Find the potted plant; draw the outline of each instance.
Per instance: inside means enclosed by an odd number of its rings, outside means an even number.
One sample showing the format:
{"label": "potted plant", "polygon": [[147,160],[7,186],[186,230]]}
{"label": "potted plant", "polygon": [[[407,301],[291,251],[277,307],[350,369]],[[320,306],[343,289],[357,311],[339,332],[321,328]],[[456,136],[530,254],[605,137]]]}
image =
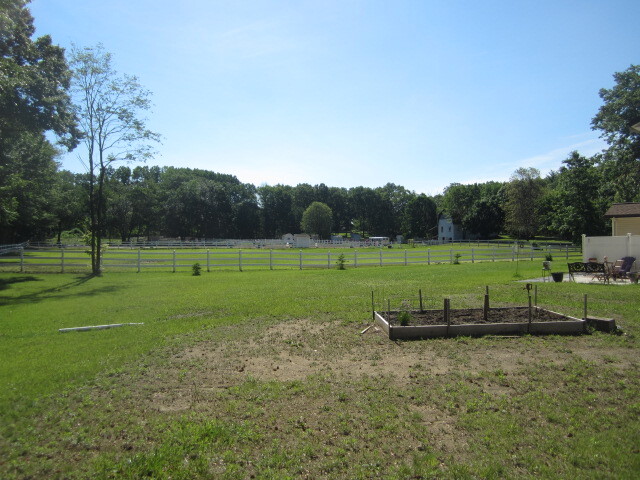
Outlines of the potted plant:
{"label": "potted plant", "polygon": [[545,259],[543,262],[543,269],[546,270],[550,270],[551,266],[552,256],[549,252],[545,255]]}

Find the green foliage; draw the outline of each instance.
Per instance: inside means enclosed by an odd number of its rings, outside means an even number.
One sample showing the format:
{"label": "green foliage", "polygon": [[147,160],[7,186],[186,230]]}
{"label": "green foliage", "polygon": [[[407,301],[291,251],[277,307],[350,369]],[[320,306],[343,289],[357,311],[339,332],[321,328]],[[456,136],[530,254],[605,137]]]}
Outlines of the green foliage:
{"label": "green foliage", "polygon": [[462,255],[459,253],[455,253],[454,255],[454,259],[453,264],[458,265],[460,264],[460,262],[459,260]]}
{"label": "green foliage", "polygon": [[526,239],[533,238],[538,231],[539,219],[539,204],[542,194],[542,181],[539,170],[532,168],[519,168],[512,176],[506,188],[505,220],[507,231],[516,237]]}
{"label": "green foliage", "polygon": [[409,312],[405,311],[401,311],[398,315],[398,320],[400,325],[403,326],[408,326],[410,323],[412,317],[411,316]]}
{"label": "green foliage", "polygon": [[287,233],[293,233],[298,231],[299,225],[295,223],[292,212],[292,187],[281,185],[272,186],[264,185],[258,188],[258,194],[262,208],[261,214],[262,218],[263,232],[264,236],[268,238],[275,238],[283,235]]}
{"label": "green foliage", "polygon": [[496,235],[504,230],[504,205],[505,201],[504,194],[504,184],[500,182],[488,182],[483,184],[464,185],[455,183],[446,188],[442,200],[441,208],[450,216],[455,223],[463,228],[466,232],[478,235],[482,238],[488,238],[492,235]]}
{"label": "green foliage", "polygon": [[341,253],[338,257],[336,261],[336,266],[338,270],[345,270],[347,261],[345,256],[344,253]]}
{"label": "green foliage", "polygon": [[24,0],[3,0],[0,12],[0,143],[0,155],[4,150],[4,142],[12,143],[26,133],[39,134],[48,131],[53,131],[65,145],[72,148],[76,143],[76,133],[73,111],[68,93],[70,74],[62,47],[52,44],[52,39],[47,35],[35,39],[31,38],[35,32],[34,20]]}
{"label": "green foliage", "polygon": [[421,194],[410,199],[407,204],[406,208],[405,219],[406,223],[405,236],[413,238],[418,238],[429,239],[437,236],[436,232],[438,219],[435,202],[424,194]]}
{"label": "green foliage", "polygon": [[71,149],[76,143],[77,132],[68,93],[70,73],[64,55],[64,50],[53,44],[49,36],[32,38],[35,31],[32,17],[25,1],[17,0],[4,0],[0,8],[0,243],[12,243],[35,237],[43,238],[55,224],[56,220],[50,206],[53,187],[53,179],[57,166],[55,162],[57,151],[46,138],[45,132],[53,132],[62,144]]}
{"label": "green foliage", "polygon": [[540,213],[542,226],[548,231],[552,232],[564,239],[579,243],[582,234],[590,235],[601,235],[606,234],[608,229],[605,224],[603,216],[604,207],[598,195],[594,194],[603,183],[602,171],[595,166],[594,160],[583,157],[575,150],[564,162],[559,171],[550,179],[549,186],[546,193],[541,200]]}
{"label": "green foliage", "polygon": [[630,127],[640,121],[640,65],[631,65],[626,71],[614,73],[615,85],[609,89],[601,88],[599,95],[604,103],[592,120],[592,128],[601,131],[601,137],[605,139],[610,146],[605,152],[603,165],[606,173],[606,190],[611,193],[613,201],[624,202],[640,201],[640,169],[638,165],[640,161],[640,133],[631,130]]}
{"label": "green foliage", "polygon": [[195,276],[200,276],[201,274],[201,265],[197,262],[192,265],[192,275]]}
{"label": "green foliage", "polygon": [[301,227],[304,232],[311,234],[317,234],[322,239],[326,239],[330,238],[332,225],[333,221],[332,216],[332,212],[329,206],[321,202],[314,202],[303,212],[301,223]]}

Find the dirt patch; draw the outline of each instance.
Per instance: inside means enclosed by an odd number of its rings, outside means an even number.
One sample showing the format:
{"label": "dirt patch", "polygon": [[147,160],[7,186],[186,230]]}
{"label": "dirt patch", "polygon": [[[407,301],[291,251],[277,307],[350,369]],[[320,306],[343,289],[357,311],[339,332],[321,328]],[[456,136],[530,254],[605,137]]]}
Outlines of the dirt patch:
{"label": "dirt patch", "polygon": [[[529,319],[529,309],[525,307],[513,307],[509,308],[488,309],[486,319],[483,309],[452,309],[449,313],[449,320],[451,325],[478,324],[521,323],[527,323]],[[390,312],[390,314],[382,313],[385,319],[390,319],[391,326],[400,326],[403,318],[408,326],[436,325],[446,325],[443,310],[429,310],[422,312],[418,311],[402,312]],[[532,308],[531,320],[535,322],[545,322],[568,321],[576,319],[544,309]]]}
{"label": "dirt patch", "polygon": [[[534,364],[562,365],[577,357],[589,361],[623,367],[633,363],[633,352],[627,349],[608,346],[598,349],[586,346],[587,339],[575,338],[540,338],[533,341],[525,337],[480,339],[437,339],[425,341],[392,342],[377,326],[362,334],[363,325],[345,325],[338,322],[319,322],[308,319],[300,319],[266,327],[253,326],[244,338],[225,338],[226,334],[241,326],[219,328],[215,339],[203,341],[173,355],[161,371],[145,376],[153,382],[145,389],[151,392],[147,397],[150,408],[162,411],[178,411],[193,408],[199,398],[237,386],[249,380],[288,382],[304,381],[311,377],[324,377],[339,381],[357,381],[363,378],[387,379],[399,387],[411,386],[419,378],[460,373],[492,372],[497,371],[513,375]],[[493,394],[505,394],[510,388],[488,383],[484,391]]]}

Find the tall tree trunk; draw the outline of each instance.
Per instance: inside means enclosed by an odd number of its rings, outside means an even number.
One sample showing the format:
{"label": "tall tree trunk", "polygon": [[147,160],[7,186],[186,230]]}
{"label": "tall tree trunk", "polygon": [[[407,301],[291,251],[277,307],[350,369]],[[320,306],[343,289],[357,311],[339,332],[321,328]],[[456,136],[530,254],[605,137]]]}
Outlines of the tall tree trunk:
{"label": "tall tree trunk", "polygon": [[93,150],[90,146],[89,153],[89,199],[90,221],[90,238],[91,260],[91,268],[93,274],[99,274],[99,263],[96,263],[96,248],[97,226],[97,219],[96,208],[97,202],[95,188],[94,161],[93,160]]}
{"label": "tall tree trunk", "polygon": [[101,275],[102,251],[102,238],[104,227],[104,210],[105,206],[104,197],[104,183],[106,172],[106,167],[103,160],[102,152],[100,152],[100,167],[98,181],[98,187],[96,215],[96,239],[95,259],[94,274]]}

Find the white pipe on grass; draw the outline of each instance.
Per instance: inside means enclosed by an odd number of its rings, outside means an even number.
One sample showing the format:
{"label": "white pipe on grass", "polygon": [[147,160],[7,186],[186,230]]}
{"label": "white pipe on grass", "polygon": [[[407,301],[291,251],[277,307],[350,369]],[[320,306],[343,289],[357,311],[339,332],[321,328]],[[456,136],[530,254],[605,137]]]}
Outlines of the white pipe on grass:
{"label": "white pipe on grass", "polygon": [[64,333],[74,331],[85,331],[99,329],[105,329],[125,326],[134,325],[144,325],[144,323],[121,323],[119,324],[112,324],[92,326],[85,326],[79,327],[65,328],[59,329],[59,333]]}

